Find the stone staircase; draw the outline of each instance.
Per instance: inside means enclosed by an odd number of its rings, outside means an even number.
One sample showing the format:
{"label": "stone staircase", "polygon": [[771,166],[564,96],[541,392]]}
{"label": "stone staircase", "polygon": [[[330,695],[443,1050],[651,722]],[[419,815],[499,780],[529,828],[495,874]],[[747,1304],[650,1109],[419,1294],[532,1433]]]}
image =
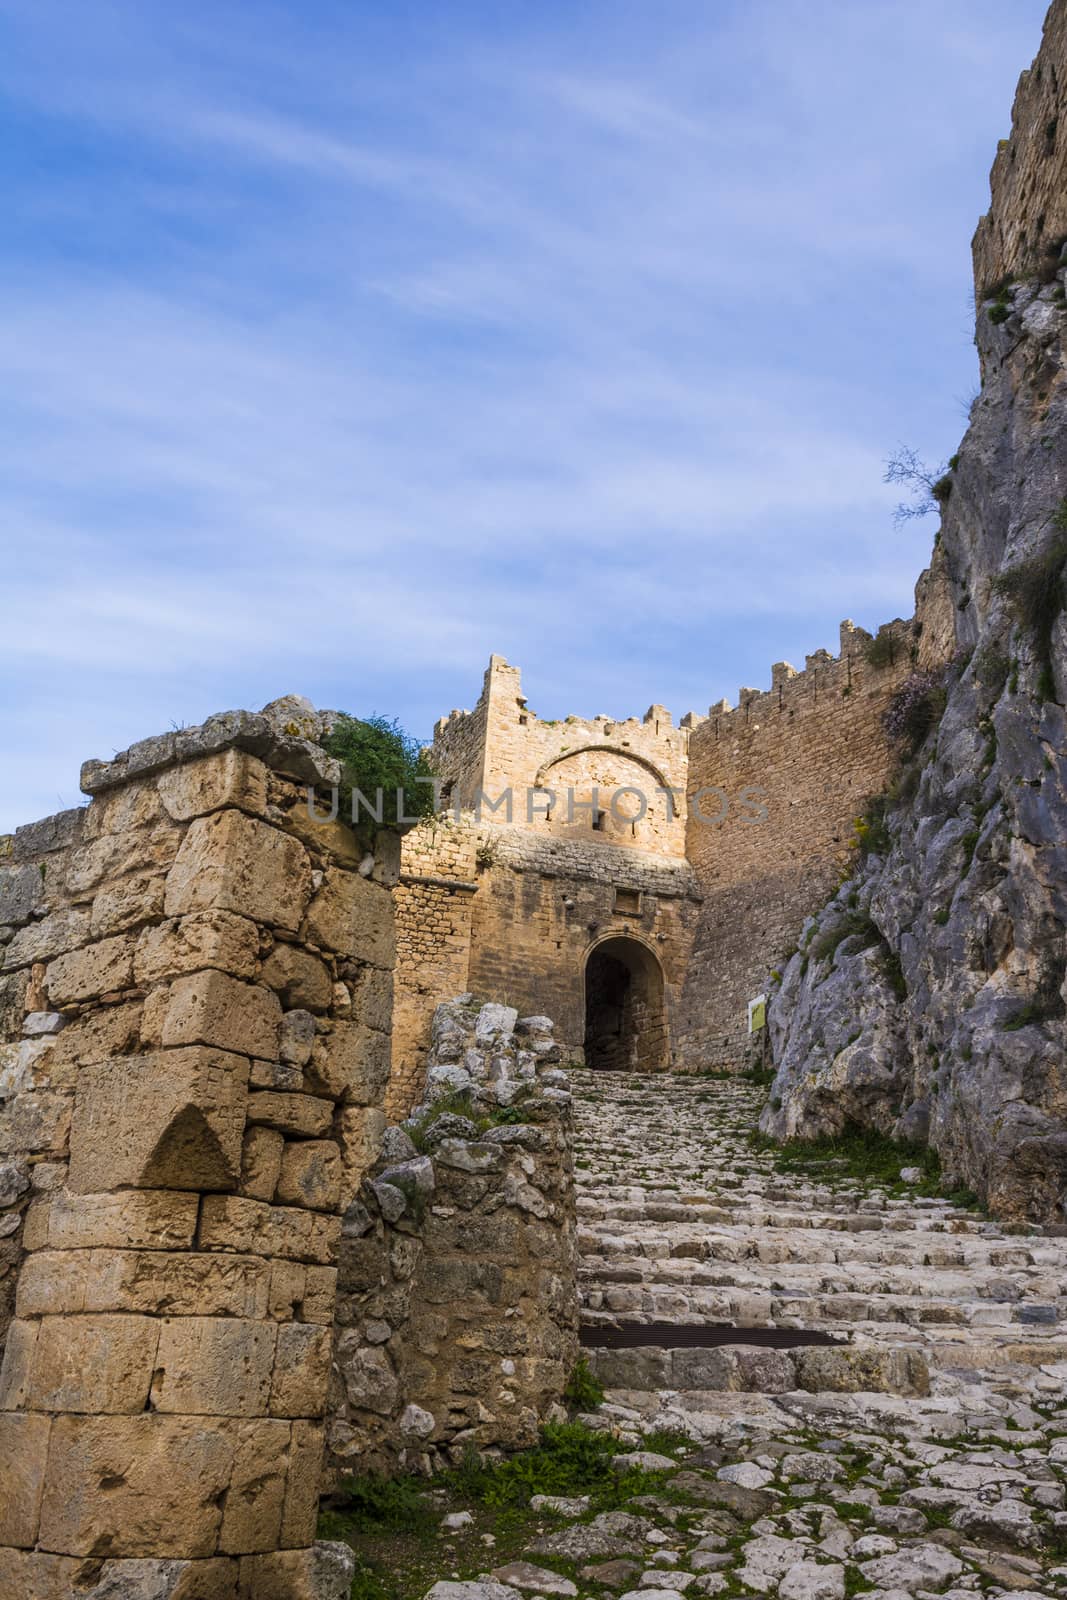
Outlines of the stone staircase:
{"label": "stone staircase", "polygon": [[[777,1173],[772,1155],[754,1148],[749,1137],[758,1118],[762,1092],[745,1081],[573,1071],[582,1319],[586,1343],[605,1329],[605,1345],[588,1349],[591,1364],[607,1387],[632,1392],[674,1390],[780,1393],[790,1390],[935,1395],[977,1387],[993,1405],[1034,1388],[1062,1391],[1067,1359],[1067,1240],[1036,1228],[1014,1233],[942,1199],[891,1196],[855,1178],[815,1183]],[[737,1328],[737,1339],[714,1349],[680,1348],[662,1328],[655,1345],[607,1349],[608,1331],[655,1323],[685,1327],[729,1324]],[[836,1335],[839,1348],[754,1349],[745,1340],[745,1328]]]}

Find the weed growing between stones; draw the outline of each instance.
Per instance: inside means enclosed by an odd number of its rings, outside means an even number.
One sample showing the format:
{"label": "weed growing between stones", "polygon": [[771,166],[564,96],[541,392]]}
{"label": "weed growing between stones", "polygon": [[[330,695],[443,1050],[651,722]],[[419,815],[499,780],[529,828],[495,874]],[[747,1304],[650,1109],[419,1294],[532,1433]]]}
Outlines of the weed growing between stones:
{"label": "weed growing between stones", "polygon": [[586,1411],[595,1410],[604,1400],[604,1389],[592,1372],[587,1359],[584,1355],[580,1355],[574,1366],[563,1394],[564,1403],[576,1411]]}
{"label": "weed growing between stones", "polygon": [[[838,1134],[809,1141],[791,1140],[781,1144],[759,1133],[750,1136],[754,1148],[770,1154],[778,1171],[826,1181],[861,1180],[884,1189],[891,1194],[912,1194],[953,1199],[953,1203],[965,1204],[942,1192],[940,1159],[932,1148],[912,1141],[897,1141],[872,1129],[849,1124]],[[917,1167],[922,1174],[915,1183],[903,1183],[900,1174],[903,1167]],[[959,1190],[954,1193],[972,1198],[969,1191]]]}
{"label": "weed growing between stones", "polygon": [[863,813],[855,819],[853,842],[862,861],[872,854],[884,855],[892,843],[886,820],[889,803],[888,796],[883,795],[870,798]]}
{"label": "weed growing between stones", "polygon": [[[539,1494],[578,1500],[580,1524],[662,1490],[668,1474],[630,1466],[618,1471],[614,1458],[628,1447],[610,1434],[573,1422],[544,1426],[538,1446],[500,1460],[485,1460],[472,1448],[457,1466],[429,1480],[415,1476],[347,1478],[320,1517],[319,1537],[347,1541],[358,1554],[352,1600],[418,1600],[444,1572],[458,1579],[471,1578],[522,1553],[531,1542],[561,1525],[561,1513],[552,1507],[530,1505]],[[692,1450],[692,1440],[680,1431],[663,1429],[642,1442],[647,1450]],[[561,1556],[546,1555],[537,1559],[563,1577],[574,1576],[574,1563]]]}
{"label": "weed growing between stones", "polygon": [[418,1118],[409,1119],[403,1126],[418,1153],[427,1153],[434,1143],[427,1136],[442,1116],[449,1115],[463,1118],[472,1125],[475,1133],[483,1133],[493,1126],[520,1125],[524,1122],[523,1101],[529,1098],[529,1090],[519,1089],[510,1105],[504,1106],[480,1099],[476,1101],[469,1090],[458,1091],[435,1100]]}

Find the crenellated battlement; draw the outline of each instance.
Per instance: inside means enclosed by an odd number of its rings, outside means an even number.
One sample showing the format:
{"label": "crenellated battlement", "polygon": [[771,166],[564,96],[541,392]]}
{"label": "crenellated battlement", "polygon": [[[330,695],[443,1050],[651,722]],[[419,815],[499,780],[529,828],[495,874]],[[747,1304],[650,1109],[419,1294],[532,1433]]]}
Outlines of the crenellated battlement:
{"label": "crenellated battlement", "polygon": [[875,646],[875,637],[846,618],[840,625],[840,653],[835,657],[822,648],[806,656],[803,671],[782,660],[772,665],[770,690],[744,686],[739,689],[736,708],[725,699],[710,705],[706,717],[690,713],[681,722],[692,730],[697,741],[735,739],[772,727],[783,718],[824,709],[883,680],[886,669],[912,663],[918,636],[915,621],[896,619],[877,630],[879,656],[872,661],[870,653]]}

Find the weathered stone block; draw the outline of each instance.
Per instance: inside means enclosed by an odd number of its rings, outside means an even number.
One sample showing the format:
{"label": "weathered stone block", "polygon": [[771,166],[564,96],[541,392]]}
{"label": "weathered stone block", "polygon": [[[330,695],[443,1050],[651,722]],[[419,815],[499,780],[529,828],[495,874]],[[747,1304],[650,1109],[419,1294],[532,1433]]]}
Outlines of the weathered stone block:
{"label": "weathered stone block", "polygon": [[395,963],[395,939],[393,909],[390,896],[384,888],[355,873],[334,867],[327,872],[325,882],[309,906],[301,936],[309,942],[378,967],[391,970]]}
{"label": "weathered stone block", "polygon": [[91,931],[93,938],[99,940],[158,917],[162,913],[165,881],[161,874],[142,873],[123,879],[116,885],[103,887],[94,898],[91,911]]}
{"label": "weathered stone block", "polygon": [[332,1324],[336,1297],[337,1269],[332,1267],[306,1266],[287,1259],[271,1263],[271,1276],[269,1314],[280,1321],[296,1320],[324,1325]]}
{"label": "weathered stone block", "polygon": [[279,1052],[282,1062],[302,1069],[310,1061],[316,1033],[315,1019],[307,1009],[298,1008],[287,1012],[282,1019],[279,1041]]}
{"label": "weathered stone block", "polygon": [[288,1475],[279,1543],[284,1549],[310,1545],[314,1539],[318,1511],[324,1437],[321,1424],[297,1419],[292,1423]]}
{"label": "weathered stone block", "polygon": [[222,1558],[191,1561],[172,1558],[136,1558],[125,1560],[85,1560],[39,1551],[0,1549],[0,1595],[17,1600],[110,1600],[235,1600],[238,1566],[237,1559]]}
{"label": "weathered stone block", "polygon": [[278,1325],[275,1364],[269,1404],[270,1414],[276,1417],[321,1417],[324,1413],[329,1378],[332,1330],[328,1327],[300,1322],[286,1322]]}
{"label": "weathered stone block", "polygon": [[286,1487],[290,1428],[287,1422],[267,1420],[241,1424],[235,1431],[235,1459],[229,1488],[226,1496],[219,1548],[228,1555],[275,1550],[279,1545]]}
{"label": "weathered stone block", "polygon": [[361,1106],[344,1106],[339,1115],[340,1137],[345,1173],[343,1200],[347,1201],[355,1193],[364,1174],[377,1159],[387,1122],[386,1113],[377,1107]]}
{"label": "weathered stone block", "polygon": [[47,1090],[28,1086],[5,1103],[0,1111],[0,1149],[26,1153],[53,1153],[58,1156],[65,1153],[71,1120],[72,1098],[68,1092]]}
{"label": "weathered stone block", "polygon": [[307,1140],[286,1143],[282,1157],[276,1195],[281,1204],[304,1206],[323,1211],[336,1212],[340,1203],[342,1172],[339,1146],[332,1141]]}
{"label": "weathered stone block", "polygon": [[15,925],[27,921],[43,897],[44,883],[41,872],[35,864],[0,866],[0,924]]}
{"label": "weathered stone block", "polygon": [[36,1321],[13,1320],[8,1327],[0,1371],[0,1411],[26,1409],[30,1396],[34,1358],[39,1326]]}
{"label": "weathered stone block", "polygon": [[21,1412],[2,1412],[0,1416],[0,1546],[32,1547],[36,1542],[52,1419],[37,1414]]}
{"label": "weathered stone block", "polygon": [[271,1280],[269,1302],[269,1315],[279,1321],[301,1319],[300,1309],[306,1290],[308,1269],[305,1265],[287,1260],[275,1260],[271,1265]]}
{"label": "weathered stone block", "polygon": [[925,1396],[929,1393],[929,1373],[925,1359],[919,1350],[852,1347],[844,1349],[814,1347],[796,1351],[793,1357],[796,1369],[798,1386],[804,1390],[850,1393],[872,1390],[893,1394]]}
{"label": "weathered stone block", "polygon": [[16,1307],[19,1316],[38,1316],[50,1313],[89,1311],[125,1311],[153,1315],[165,1314],[264,1318],[268,1312],[270,1264],[261,1258],[143,1250],[99,1249],[90,1251],[38,1251],[26,1258],[19,1277]]}
{"label": "weathered stone block", "polygon": [[51,1068],[56,1071],[68,1065],[80,1067],[96,1062],[102,1062],[138,1049],[142,1016],[142,1003],[138,1000],[97,1009],[68,1023],[53,1045]]}
{"label": "weathered stone block", "polygon": [[303,846],[279,830],[233,809],[196,819],[189,827],[167,881],[165,909],[168,916],[218,909],[233,911],[265,923],[295,932],[299,926],[311,892],[310,864]]}
{"label": "weathered stone block", "polygon": [[591,1369],[604,1387],[654,1391],[672,1386],[671,1351],[652,1347],[631,1349],[607,1349],[591,1351],[589,1357]]}
{"label": "weathered stone block", "polygon": [[328,1541],[318,1541],[308,1549],[293,1549],[245,1557],[240,1564],[238,1600],[348,1600],[355,1570],[355,1554],[348,1545]]}
{"label": "weathered stone block", "polygon": [[394,976],[392,971],[366,967],[359,974],[353,985],[353,1011],[366,1025],[379,1032],[389,1034],[393,1024]]}
{"label": "weathered stone block", "polygon": [[313,1012],[323,1012],[330,1006],[332,994],[332,978],[328,969],[321,959],[291,944],[279,942],[263,966],[260,980],[276,990],[285,1006],[305,1008]]}
{"label": "weathered stone block", "polygon": [[25,1004],[30,976],[26,971],[20,971],[0,977],[0,1039],[12,1037],[17,1034],[26,1008]]}
{"label": "weathered stone block", "polygon": [[198,1195],[166,1192],[76,1194],[62,1190],[32,1205],[27,1220],[27,1234],[32,1231],[35,1242],[25,1245],[30,1249],[47,1247],[66,1250],[102,1246],[173,1250],[189,1249],[196,1231],[199,1199]]}
{"label": "weathered stone block", "polygon": [[149,827],[104,834],[77,850],[68,860],[65,878],[68,895],[75,900],[87,899],[102,886],[115,884],[120,879],[134,873],[164,874],[173,860],[181,839],[181,830],[166,818]]}
{"label": "weathered stone block", "polygon": [[259,944],[259,932],[254,922],[229,911],[212,910],[180,918],[173,918],[143,931],[138,939],[134,960],[134,975],[137,983],[145,985],[206,968],[216,968],[238,977],[251,978],[255,973]]}
{"label": "weathered stone block", "polygon": [[80,839],[86,819],[86,812],[80,806],[59,812],[33,823],[16,827],[12,848],[13,861],[36,863],[39,857],[74,845]]}
{"label": "weathered stone block", "polygon": [[157,783],[160,798],[167,813],[177,821],[188,821],[225,807],[232,807],[260,816],[266,809],[267,769],[260,760],[244,752],[231,748],[163,772]]}
{"label": "weathered stone block", "polygon": [[130,987],[133,980],[133,944],[129,936],[120,935],[103,939],[82,949],[58,957],[49,964],[46,980],[48,996],[53,1007],[67,1005]]}
{"label": "weathered stone block", "polygon": [[239,1181],[248,1067],[245,1057],[201,1045],[118,1059],[88,1067],[80,1079],[71,1132],[70,1189],[76,1192],[96,1192],[123,1187],[194,1189],[231,1189]]}
{"label": "weathered stone block", "polygon": [[346,1021],[333,1021],[331,1032],[316,1037],[310,1064],[305,1070],[309,1086],[336,1099],[343,1099],[347,1102],[372,1105],[381,1103],[389,1077],[390,1065],[390,1036],[372,1030],[362,1020]]}
{"label": "weathered stone block", "polygon": [[250,1067],[249,1088],[264,1088],[286,1093],[302,1093],[306,1091],[305,1079],[302,1070],[279,1061],[266,1061],[253,1059]]}
{"label": "weathered stone block", "polygon": [[47,960],[85,945],[91,937],[89,911],[62,910],[54,913],[20,930],[5,949],[3,966],[7,970]]}
{"label": "weathered stone block", "polygon": [[326,1266],[334,1262],[340,1235],[341,1219],[308,1210],[273,1206],[236,1196],[209,1194],[202,1199],[199,1233],[200,1248],[207,1250],[226,1250],[272,1256]]}
{"label": "weathered stone block", "polygon": [[365,1344],[359,1329],[353,1329],[342,1332],[337,1341],[337,1362],[342,1376],[349,1405],[358,1410],[368,1410],[382,1416],[390,1416],[395,1409],[400,1395],[399,1382],[387,1352],[382,1347]]}
{"label": "weathered stone block", "polygon": [[40,1542],[47,1550],[83,1557],[106,1549],[115,1556],[202,1557],[215,1554],[222,1517],[221,1506],[231,1475],[234,1457],[233,1436],[216,1420],[145,1413],[136,1417],[58,1417],[53,1424],[40,1520]]}
{"label": "weathered stone block", "polygon": [[160,1331],[158,1320],[134,1314],[45,1316],[39,1325],[25,1405],[34,1410],[102,1414],[143,1412],[148,1394]]}
{"label": "weathered stone block", "polygon": [[91,1254],[86,1252],[38,1250],[27,1255],[20,1268],[16,1296],[16,1317],[21,1318],[38,1317],[52,1313],[77,1312],[85,1310],[85,1297]]}
{"label": "weathered stone block", "polygon": [[271,1057],[277,1054],[281,1009],[279,1001],[272,991],[259,985],[246,983],[217,970],[210,969],[177,979],[171,986],[161,1040],[165,1047],[201,1043],[254,1056]]}
{"label": "weathered stone block", "polygon": [[258,1416],[267,1413],[274,1356],[276,1324],[252,1319],[190,1316],[164,1320],[160,1328],[155,1377],[152,1383],[152,1404],[156,1412],[224,1416]]}
{"label": "weathered stone block", "polygon": [[145,828],[165,820],[163,811],[155,788],[147,784],[129,783],[97,799],[81,814],[84,819],[83,838],[86,843],[100,838],[105,834],[125,833]]}
{"label": "weathered stone block", "polygon": [[247,1118],[250,1123],[260,1123],[299,1137],[315,1138],[327,1132],[333,1119],[334,1106],[331,1100],[304,1094],[279,1093],[270,1091],[256,1091],[247,1096]]}
{"label": "weathered stone block", "polygon": [[258,1200],[269,1201],[274,1198],[281,1170],[285,1142],[282,1133],[265,1126],[253,1126],[248,1128],[244,1136],[240,1187],[242,1194]]}

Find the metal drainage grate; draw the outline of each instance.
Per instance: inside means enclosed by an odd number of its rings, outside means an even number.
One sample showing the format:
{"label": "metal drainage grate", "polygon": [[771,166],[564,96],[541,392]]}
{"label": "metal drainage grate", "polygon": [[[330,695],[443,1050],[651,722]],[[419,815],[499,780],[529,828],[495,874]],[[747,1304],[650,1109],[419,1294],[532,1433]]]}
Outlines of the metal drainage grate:
{"label": "metal drainage grate", "polygon": [[668,1348],[713,1347],[738,1344],[778,1349],[812,1346],[832,1346],[848,1343],[848,1336],[823,1331],[786,1328],[741,1328],[730,1325],[688,1325],[661,1322],[642,1324],[625,1324],[614,1327],[597,1326],[580,1328],[580,1344],[585,1347],[614,1349],[653,1346]]}

